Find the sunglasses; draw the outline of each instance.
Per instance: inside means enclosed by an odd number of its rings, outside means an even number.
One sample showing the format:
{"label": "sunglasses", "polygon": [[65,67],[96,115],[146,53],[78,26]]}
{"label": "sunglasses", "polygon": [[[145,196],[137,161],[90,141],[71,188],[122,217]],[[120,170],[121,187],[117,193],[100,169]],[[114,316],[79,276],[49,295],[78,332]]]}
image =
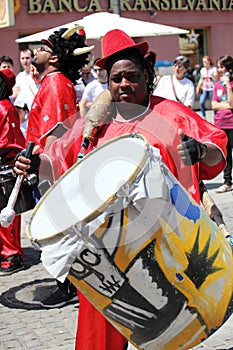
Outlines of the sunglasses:
{"label": "sunglasses", "polygon": [[52,55],[54,53],[50,50],[49,50],[42,46],[43,47],[38,48],[37,51],[46,52]]}
{"label": "sunglasses", "polygon": [[104,70],[100,68],[95,68],[94,71],[97,72],[97,71],[102,72]]}

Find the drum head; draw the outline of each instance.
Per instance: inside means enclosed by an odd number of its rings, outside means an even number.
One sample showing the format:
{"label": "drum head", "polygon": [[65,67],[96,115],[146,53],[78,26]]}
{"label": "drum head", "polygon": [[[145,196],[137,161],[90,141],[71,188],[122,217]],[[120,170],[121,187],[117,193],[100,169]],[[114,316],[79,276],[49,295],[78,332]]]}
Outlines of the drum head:
{"label": "drum head", "polygon": [[27,230],[30,238],[38,240],[51,237],[65,231],[72,226],[80,223],[84,223],[88,222],[99,215],[116,197],[116,193],[127,183],[132,183],[133,179],[139,174],[147,159],[147,155],[145,151],[148,146],[144,138],[138,136],[126,135],[110,141],[99,147],[90,153],[66,172],[48,191],[42,198],[32,213],[31,219],[29,220]]}

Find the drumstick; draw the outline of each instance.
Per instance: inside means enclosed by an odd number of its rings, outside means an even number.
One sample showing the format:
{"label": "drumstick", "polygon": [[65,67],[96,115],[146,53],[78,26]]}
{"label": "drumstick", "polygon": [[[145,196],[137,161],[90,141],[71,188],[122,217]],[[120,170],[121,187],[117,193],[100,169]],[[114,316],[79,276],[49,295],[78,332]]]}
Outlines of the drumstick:
{"label": "drumstick", "polygon": [[112,118],[115,112],[114,111],[112,103],[112,99],[110,94],[108,90],[105,90],[99,94],[95,99],[90,110],[87,113],[86,118],[86,122],[84,130],[83,137],[91,141],[94,139],[95,135],[98,130],[98,128],[104,125],[107,121],[107,120]]}
{"label": "drumstick", "polygon": [[[24,175],[18,175],[15,184],[13,188],[6,207],[2,209],[0,217],[1,226],[5,228],[6,228],[10,225],[14,218],[16,214],[14,208],[20,189],[23,179]],[[34,146],[34,142],[29,142],[26,150],[25,155],[26,158],[30,158]]]}
{"label": "drumstick", "polygon": [[92,106],[87,113],[86,117],[86,121],[83,134],[83,139],[80,151],[78,155],[77,161],[81,160],[85,155],[90,143],[93,141],[96,136],[97,132],[99,132],[102,126],[113,118],[114,113],[115,113],[113,108],[111,96],[108,90],[104,90],[97,96],[92,104]]}
{"label": "drumstick", "polygon": [[210,195],[203,181],[199,182],[199,186],[201,197],[201,201],[203,205],[203,206],[210,218],[214,221],[221,231],[226,238],[227,238],[231,235],[228,230],[223,219],[223,215]]}

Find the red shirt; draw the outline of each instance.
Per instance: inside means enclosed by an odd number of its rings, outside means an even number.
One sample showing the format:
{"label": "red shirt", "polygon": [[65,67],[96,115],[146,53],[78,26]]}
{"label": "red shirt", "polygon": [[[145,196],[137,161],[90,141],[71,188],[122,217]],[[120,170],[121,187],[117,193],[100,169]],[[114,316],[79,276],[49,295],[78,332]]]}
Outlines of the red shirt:
{"label": "red shirt", "polygon": [[40,144],[43,149],[47,135],[60,123],[66,121],[66,125],[69,129],[76,118],[76,94],[72,82],[60,72],[57,71],[46,74],[42,80],[41,85],[35,97],[31,108],[26,139],[28,141],[32,141],[36,144]]}
{"label": "red shirt", "polygon": [[[192,137],[198,141],[214,144],[222,151],[224,158],[226,154],[226,145],[227,139],[224,132],[202,118],[189,108],[181,104],[174,101],[164,99],[159,97],[151,96],[150,105],[150,110],[139,119],[123,122],[113,120],[110,124],[106,124],[98,134],[98,139],[95,140],[92,147],[96,147],[113,138],[129,133],[137,132],[143,134],[151,145],[160,149],[162,159],[176,177],[198,203],[200,201],[199,190],[199,181],[214,178],[222,171],[225,165],[224,159],[217,165],[211,167],[206,165],[202,162],[197,163],[191,167],[183,165],[176,148],[180,144],[180,140],[178,136],[178,129],[181,128],[184,134]],[[75,123],[73,128],[67,132],[64,136],[52,144],[49,154],[53,162],[56,179],[58,178],[76,162],[80,149],[82,140],[82,136],[85,120],[82,118]]]}

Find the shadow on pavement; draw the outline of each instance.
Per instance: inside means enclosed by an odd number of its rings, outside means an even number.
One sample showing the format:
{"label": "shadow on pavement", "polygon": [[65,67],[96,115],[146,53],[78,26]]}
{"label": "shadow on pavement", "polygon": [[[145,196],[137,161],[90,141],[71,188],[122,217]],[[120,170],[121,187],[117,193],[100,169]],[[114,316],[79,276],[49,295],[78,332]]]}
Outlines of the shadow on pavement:
{"label": "shadow on pavement", "polygon": [[222,183],[206,183],[205,181],[205,184],[208,190],[215,189],[222,185],[224,183],[220,182]]}
{"label": "shadow on pavement", "polygon": [[47,278],[43,279],[39,279],[22,284],[18,286],[13,287],[9,289],[5,292],[0,295],[0,303],[4,306],[10,308],[28,310],[41,310],[40,302],[44,299],[51,293],[54,288],[55,284],[55,280],[52,278]]}

